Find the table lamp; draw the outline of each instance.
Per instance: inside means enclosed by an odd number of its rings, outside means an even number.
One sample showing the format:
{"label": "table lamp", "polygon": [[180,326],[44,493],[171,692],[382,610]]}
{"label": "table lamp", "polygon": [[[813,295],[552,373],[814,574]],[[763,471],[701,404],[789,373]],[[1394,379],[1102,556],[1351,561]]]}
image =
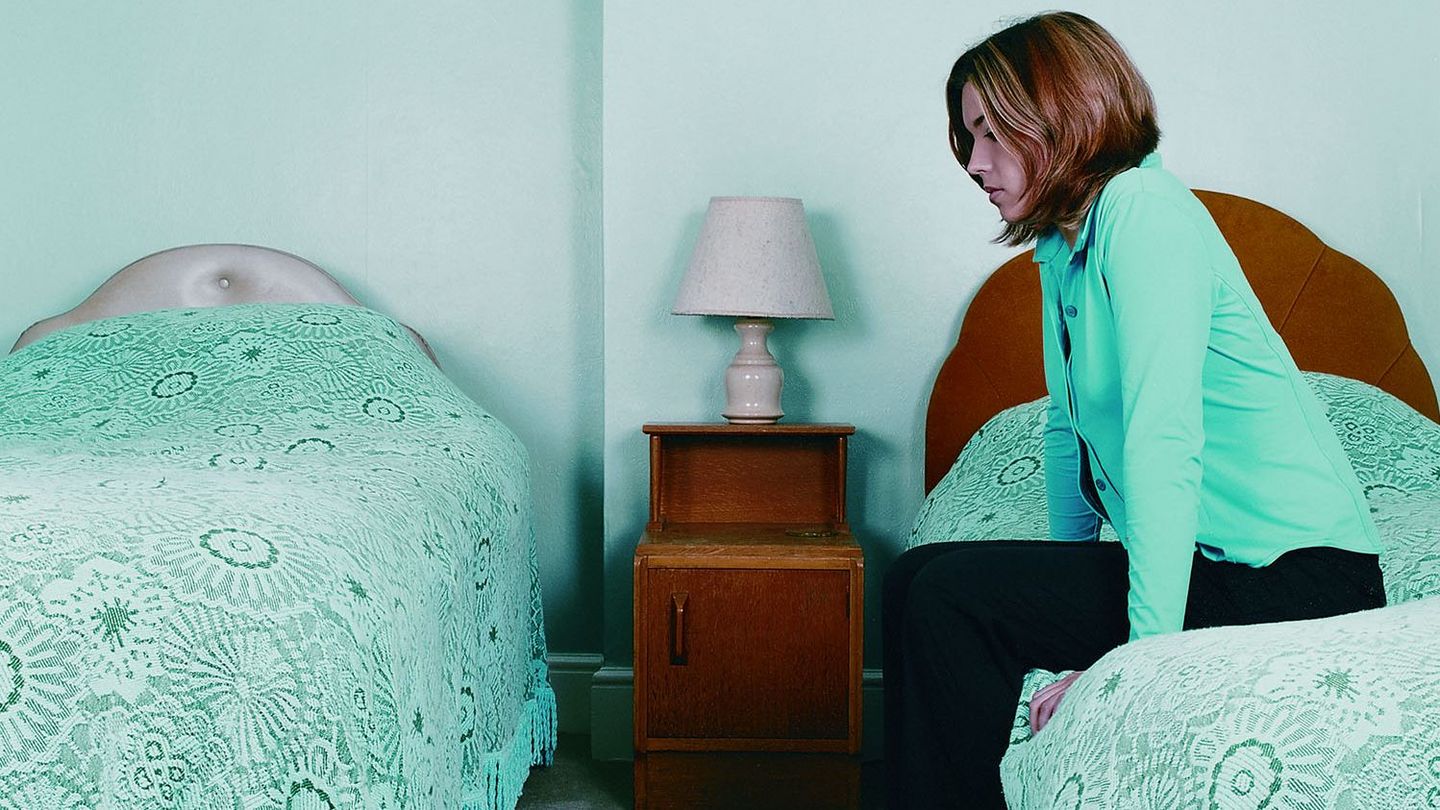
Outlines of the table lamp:
{"label": "table lamp", "polygon": [[784,415],[779,402],[784,374],[765,344],[774,318],[834,319],[833,312],[800,199],[767,197],[713,197],[673,308],[673,314],[735,316],[741,346],[725,373],[726,403],[722,415],[733,424],[764,424],[777,422]]}

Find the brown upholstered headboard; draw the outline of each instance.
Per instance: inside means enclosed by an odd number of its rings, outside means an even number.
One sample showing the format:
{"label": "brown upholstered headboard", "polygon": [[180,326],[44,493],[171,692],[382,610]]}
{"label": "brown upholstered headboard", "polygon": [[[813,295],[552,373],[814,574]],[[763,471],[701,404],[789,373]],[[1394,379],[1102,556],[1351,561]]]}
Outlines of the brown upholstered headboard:
{"label": "brown upholstered headboard", "polygon": [[[1325,245],[1307,228],[1279,211],[1246,198],[1212,191],[1196,191],[1230,244],[1272,323],[1285,341],[1300,368],[1346,376],[1373,384],[1400,398],[1431,419],[1440,422],[1440,412],[1431,378],[1411,343],[1401,311],[1387,286],[1365,266]],[[925,474],[926,490],[933,488],[951,467],[967,440],[992,416],[1005,408],[1044,396],[1038,275],[1029,251],[1006,262],[983,285],[968,308],[956,344],[938,374],[927,409]]]}

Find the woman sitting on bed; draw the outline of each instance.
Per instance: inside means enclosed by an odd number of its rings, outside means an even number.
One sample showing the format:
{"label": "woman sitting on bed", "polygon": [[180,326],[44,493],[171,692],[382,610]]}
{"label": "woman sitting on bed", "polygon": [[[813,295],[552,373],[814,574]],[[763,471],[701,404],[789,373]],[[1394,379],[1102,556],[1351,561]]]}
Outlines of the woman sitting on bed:
{"label": "woman sitting on bed", "polygon": [[[1209,212],[1154,154],[1159,135],[1151,90],[1117,42],[1100,25],[1078,14],[1052,12],[1008,27],[960,56],[949,78],[947,94],[952,152],[1006,222],[1001,238],[1009,245],[1032,243],[1042,287],[1045,377],[1051,398],[1045,435],[1045,463],[1051,536],[1056,540],[929,544],[907,551],[890,569],[883,594],[889,807],[1004,807],[998,771],[1024,675],[1030,668],[1082,670],[1125,641],[1192,628],[1316,618],[1384,606],[1378,539],[1362,490],[1321,407],[1265,314]],[[1035,696],[1031,724],[1040,729],[1075,675]],[[1101,519],[1111,522],[1123,543],[1095,543]]]}

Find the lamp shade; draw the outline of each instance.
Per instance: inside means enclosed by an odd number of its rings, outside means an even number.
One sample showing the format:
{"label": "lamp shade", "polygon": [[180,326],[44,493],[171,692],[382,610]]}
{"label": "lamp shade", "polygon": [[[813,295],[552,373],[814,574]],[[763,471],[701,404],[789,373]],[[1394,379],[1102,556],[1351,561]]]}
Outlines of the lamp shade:
{"label": "lamp shade", "polygon": [[802,200],[793,198],[759,197],[713,197],[710,203],[686,273],[671,312],[689,315],[727,315],[747,317],[833,319],[833,313],[813,241],[806,222]]}

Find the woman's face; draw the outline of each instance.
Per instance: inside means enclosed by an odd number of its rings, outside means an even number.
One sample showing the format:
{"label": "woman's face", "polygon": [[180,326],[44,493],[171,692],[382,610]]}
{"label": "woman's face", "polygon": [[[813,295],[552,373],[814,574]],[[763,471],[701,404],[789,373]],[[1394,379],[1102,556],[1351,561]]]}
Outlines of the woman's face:
{"label": "woman's face", "polygon": [[974,138],[969,163],[963,168],[979,180],[991,203],[997,207],[1002,218],[1008,222],[1013,222],[1025,213],[1024,198],[1028,183],[1017,157],[996,139],[986,118],[980,96],[971,83],[967,82],[962,88],[961,107],[965,127]]}

